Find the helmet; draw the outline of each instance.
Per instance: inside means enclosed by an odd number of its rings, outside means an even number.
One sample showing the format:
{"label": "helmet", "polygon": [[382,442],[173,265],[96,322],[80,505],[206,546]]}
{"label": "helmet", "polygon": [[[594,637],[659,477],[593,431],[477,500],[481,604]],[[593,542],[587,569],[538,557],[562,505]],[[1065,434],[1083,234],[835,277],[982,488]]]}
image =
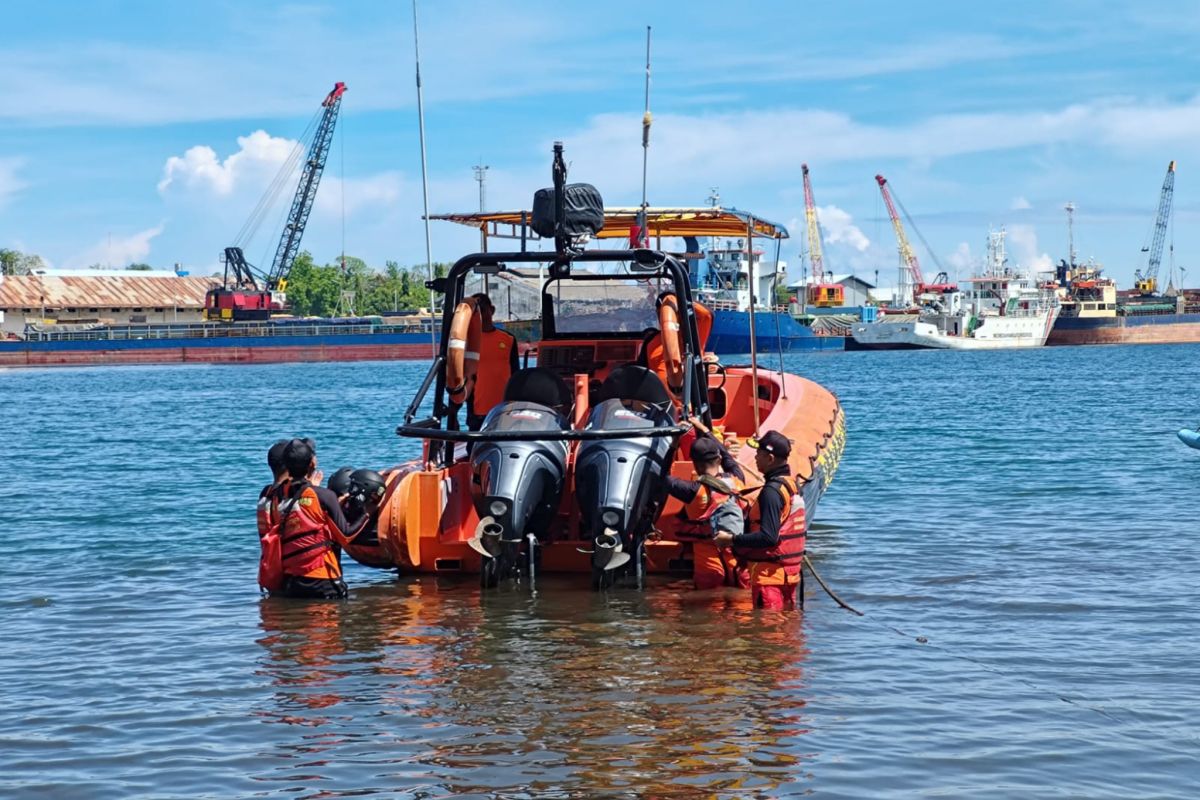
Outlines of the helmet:
{"label": "helmet", "polygon": [[360,469],[352,472],[350,476],[350,493],[357,495],[361,494],[365,500],[377,500],[381,499],[386,490],[386,480],[379,472],[368,469]]}
{"label": "helmet", "polygon": [[349,492],[356,501],[364,504],[368,502],[381,500],[386,490],[386,482],[384,478],[379,472],[368,469],[360,469],[352,472],[350,476],[350,488]]}
{"label": "helmet", "polygon": [[350,492],[351,484],[351,476],[354,471],[353,467],[342,467],[335,472],[328,478],[326,486],[336,494],[340,496]]}

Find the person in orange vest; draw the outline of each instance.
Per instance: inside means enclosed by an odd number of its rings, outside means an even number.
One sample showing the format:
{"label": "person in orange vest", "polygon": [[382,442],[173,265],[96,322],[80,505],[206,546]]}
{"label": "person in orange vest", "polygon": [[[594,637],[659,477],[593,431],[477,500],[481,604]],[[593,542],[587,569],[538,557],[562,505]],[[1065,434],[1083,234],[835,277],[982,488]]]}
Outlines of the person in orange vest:
{"label": "person in orange vest", "polygon": [[282,596],[298,598],[339,599],[347,596],[347,588],[342,579],[340,548],[350,543],[365,526],[367,514],[348,522],[343,512],[340,498],[332,491],[313,482],[313,477],[319,475],[314,448],[305,439],[293,439],[284,447],[283,460],[289,475],[285,495],[274,511],[279,521],[284,581]]}
{"label": "person in orange vest", "polygon": [[738,536],[721,533],[714,538],[714,544],[732,547],[738,558],[749,564],[749,577],[754,606],[771,610],[794,609],[800,584],[802,563],[804,555],[803,505],[788,462],[792,443],[779,431],[769,431],[757,439],[746,440],[749,446],[756,449],[756,466],[765,481],[750,515],[751,531]]}
{"label": "person in orange vest", "polygon": [[680,515],[682,522],[677,534],[680,538],[692,542],[694,584],[697,589],[712,589],[724,585],[738,586],[736,559],[726,545],[723,550],[714,543],[715,536],[722,533],[733,536],[743,533],[744,521],[737,494],[743,487],[744,473],[728,451],[717,440],[706,435],[697,437],[691,445],[690,455],[695,473],[690,481],[667,476],[667,493],[686,504]]}
{"label": "person in orange vest", "polygon": [[494,326],[495,307],[485,293],[473,294],[481,315],[482,331],[478,365],[473,387],[468,399],[467,424],[470,430],[479,431],[488,412],[502,401],[505,387],[510,376],[519,369],[518,351],[516,338],[510,333]]}
{"label": "person in orange vest", "polygon": [[257,506],[257,521],[258,533],[260,540],[266,535],[275,521],[274,514],[277,504],[282,498],[282,488],[289,476],[283,461],[283,453],[289,440],[279,440],[268,449],[267,462],[273,477],[273,481],[261,490]]}

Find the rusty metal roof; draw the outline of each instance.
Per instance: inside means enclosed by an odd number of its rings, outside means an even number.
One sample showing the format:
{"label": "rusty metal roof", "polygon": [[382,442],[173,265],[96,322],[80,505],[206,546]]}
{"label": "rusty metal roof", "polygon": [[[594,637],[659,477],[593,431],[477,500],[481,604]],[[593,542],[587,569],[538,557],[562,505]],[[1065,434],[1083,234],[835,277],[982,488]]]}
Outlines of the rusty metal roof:
{"label": "rusty metal roof", "polygon": [[0,276],[0,309],[29,308],[141,308],[148,307],[203,308],[206,291],[221,283],[218,279],[206,277],[152,277],[130,276],[113,277],[103,276],[70,277],[34,276]]}

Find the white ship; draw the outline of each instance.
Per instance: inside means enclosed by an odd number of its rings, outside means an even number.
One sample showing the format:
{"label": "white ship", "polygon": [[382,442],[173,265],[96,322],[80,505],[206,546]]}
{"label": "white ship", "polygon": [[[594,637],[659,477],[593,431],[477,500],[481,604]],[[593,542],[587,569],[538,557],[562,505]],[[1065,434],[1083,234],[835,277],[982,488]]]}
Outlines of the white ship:
{"label": "white ship", "polygon": [[1027,272],[1008,267],[1004,250],[1005,230],[989,232],[987,268],[983,274],[970,280],[970,292],[957,290],[923,294],[911,314],[882,314],[876,322],[854,324],[850,330],[854,344],[847,349],[901,349],[924,348],[962,349],[1000,349],[1043,346],[1058,316],[1060,307],[1054,294],[1040,287]]}

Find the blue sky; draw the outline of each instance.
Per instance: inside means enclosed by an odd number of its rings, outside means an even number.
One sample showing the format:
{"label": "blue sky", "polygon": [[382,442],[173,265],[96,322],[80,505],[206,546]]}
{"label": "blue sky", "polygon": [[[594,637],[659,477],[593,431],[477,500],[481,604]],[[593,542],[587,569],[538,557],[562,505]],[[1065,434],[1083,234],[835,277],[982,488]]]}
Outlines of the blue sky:
{"label": "blue sky", "polygon": [[[1075,240],[1080,257],[1096,257],[1125,286],[1142,259],[1167,162],[1178,158],[1174,229],[1175,263],[1200,274],[1200,196],[1190,175],[1200,175],[1199,4],[1010,2],[1003,5],[919,3],[492,2],[424,1],[420,7],[432,210],[471,210],[479,201],[471,165],[488,164],[488,207],[526,208],[535,190],[548,183],[550,142],[564,140],[574,179],[596,184],[611,205],[639,202],[645,25],[654,26],[650,202],[663,205],[701,204],[715,185],[723,201],[790,225],[784,256],[798,271],[803,213],[800,163],[809,163],[825,230],[827,266],[894,283],[897,248],[872,176],[885,174],[944,267],[965,274],[982,258],[988,226],[1007,226],[1011,259],[1040,265],[1067,255],[1064,202],[1077,204]],[[348,83],[339,130],[303,245],[322,261],[333,260],[343,248],[373,264],[424,260],[410,3],[51,1],[8,9],[0,62],[0,245],[39,253],[55,266],[181,262],[197,274],[212,270],[334,81]],[[468,230],[433,224],[434,259],[452,260],[478,241]],[[252,262],[269,263],[276,241],[265,229],[246,249]],[[927,272],[934,259],[917,246]]]}

